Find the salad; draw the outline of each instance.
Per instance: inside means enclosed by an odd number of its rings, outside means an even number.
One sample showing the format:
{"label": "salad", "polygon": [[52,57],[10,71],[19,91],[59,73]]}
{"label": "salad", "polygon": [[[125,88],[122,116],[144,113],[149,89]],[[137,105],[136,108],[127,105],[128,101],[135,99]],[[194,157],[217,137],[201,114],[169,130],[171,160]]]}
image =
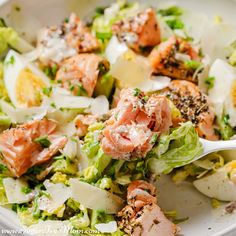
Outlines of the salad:
{"label": "salad", "polygon": [[[175,5],[155,8],[144,4],[119,1],[97,8],[89,19],[84,20],[74,13],[61,20],[61,24],[45,26],[37,33],[37,41],[32,43],[25,40],[1,18],[0,25],[0,205],[15,211],[23,227],[32,230],[41,230],[48,226],[62,230],[66,235],[157,236],[173,236],[181,233],[180,219],[174,214],[160,208],[155,184],[161,175],[168,175],[177,184],[187,181],[192,183],[198,191],[212,199],[212,207],[217,207],[221,201],[236,202],[236,163],[234,150],[210,154],[192,163],[195,157],[203,153],[203,149],[200,138],[214,141],[236,139],[236,32],[233,26],[226,24],[219,15],[213,19],[190,12]],[[226,210],[233,212],[236,204],[230,204]]]}

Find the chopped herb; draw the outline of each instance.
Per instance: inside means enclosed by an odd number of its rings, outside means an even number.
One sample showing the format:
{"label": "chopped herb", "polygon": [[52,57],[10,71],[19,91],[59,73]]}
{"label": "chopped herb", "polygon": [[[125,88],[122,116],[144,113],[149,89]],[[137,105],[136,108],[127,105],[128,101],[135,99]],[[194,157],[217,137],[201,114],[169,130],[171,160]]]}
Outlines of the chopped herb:
{"label": "chopped herb", "polygon": [[77,96],[87,96],[88,95],[86,90],[84,88],[82,84],[80,83],[76,86],[78,86],[78,89]]}
{"label": "chopped herb", "polygon": [[108,69],[104,63],[99,63],[98,67],[99,75],[104,75],[108,70]]}
{"label": "chopped herb", "polygon": [[8,59],[10,60],[6,61],[6,65],[11,65],[9,64],[13,65],[15,61],[15,59],[13,55]]}
{"label": "chopped herb", "polygon": [[201,62],[193,60],[187,60],[189,61],[185,61],[185,65],[188,69],[192,69],[195,70],[199,68],[202,64]]}
{"label": "chopped herb", "polygon": [[52,79],[54,79],[56,75],[58,68],[59,67],[55,64],[50,67],[50,66],[44,68],[44,70],[43,70],[46,75]]}
{"label": "chopped herb", "polygon": [[141,90],[137,88],[135,88],[133,94],[133,96],[139,96],[141,94]]}
{"label": "chopped herb", "polygon": [[227,114],[223,116],[223,120],[226,125],[229,125],[229,121],[230,117],[229,114]]}
{"label": "chopped herb", "polygon": [[28,187],[22,187],[21,191],[26,194],[30,193],[32,190]]}
{"label": "chopped herb", "polygon": [[69,90],[72,91],[74,90],[74,85],[70,85]]}
{"label": "chopped herb", "polygon": [[214,86],[215,77],[207,77],[205,80],[205,84],[207,84],[209,89],[213,88]]}
{"label": "chopped herb", "polygon": [[53,102],[49,105],[52,107],[56,109],[56,106],[54,102]]}
{"label": "chopped herb", "polygon": [[166,20],[166,22],[170,28],[174,30],[177,29],[183,29],[184,27],[184,23],[178,18],[174,18],[176,19],[170,19]]}
{"label": "chopped herb", "polygon": [[35,139],[34,138],[34,142],[38,143],[39,144],[44,148],[48,148],[51,144],[50,139],[49,141],[47,136],[42,136],[40,137],[39,137]]}
{"label": "chopped herb", "polygon": [[67,16],[64,20],[65,23],[68,23],[69,22],[69,18]]}
{"label": "chopped herb", "polygon": [[98,7],[95,9],[95,13],[99,15],[103,15],[106,8],[107,7]]}
{"label": "chopped herb", "polygon": [[174,219],[173,222],[174,224],[178,224],[186,221],[190,218],[189,217],[185,217],[185,218]]}
{"label": "chopped herb", "polygon": [[54,160],[61,160],[65,158],[65,156],[63,155],[59,155],[61,156],[57,156],[52,159]]}
{"label": "chopped herb", "polygon": [[7,27],[7,26],[4,19],[2,18],[0,18],[0,27]]}
{"label": "chopped herb", "polygon": [[158,13],[162,15],[163,16],[178,16],[182,15],[183,11],[182,9],[176,6],[171,6],[171,7],[164,9],[159,10]]}
{"label": "chopped herb", "polygon": [[19,6],[15,6],[15,8],[14,9],[19,12],[21,9]]}
{"label": "chopped herb", "polygon": [[112,33],[110,32],[96,32],[96,38],[103,40],[110,39],[112,37]]}
{"label": "chopped herb", "polygon": [[155,144],[157,140],[158,136],[157,134],[154,134],[151,139],[151,144]]}
{"label": "chopped herb", "polygon": [[42,166],[34,166],[30,168],[29,168],[27,172],[27,174],[31,174],[36,175],[41,173],[44,169]]}
{"label": "chopped herb", "polygon": [[2,164],[0,164],[0,173],[4,172],[8,170],[6,166]]}
{"label": "chopped herb", "polygon": [[15,202],[13,205],[12,203],[11,209],[15,212],[17,212],[17,204]]}
{"label": "chopped herb", "polygon": [[142,99],[146,102],[147,102],[149,98],[150,97],[146,95],[146,97],[145,95]]}
{"label": "chopped herb", "polygon": [[49,97],[51,94],[52,90],[52,86],[48,87],[46,87],[42,89],[43,94],[44,94]]}

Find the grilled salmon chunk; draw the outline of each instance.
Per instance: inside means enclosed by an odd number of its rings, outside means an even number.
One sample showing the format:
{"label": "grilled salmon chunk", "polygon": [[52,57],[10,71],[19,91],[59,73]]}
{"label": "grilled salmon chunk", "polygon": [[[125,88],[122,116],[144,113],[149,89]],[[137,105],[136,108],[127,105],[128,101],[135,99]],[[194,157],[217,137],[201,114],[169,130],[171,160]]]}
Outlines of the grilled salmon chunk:
{"label": "grilled salmon chunk", "polygon": [[108,71],[109,67],[109,62],[102,57],[95,54],[79,54],[68,59],[63,62],[61,67],[58,71],[56,75],[56,81],[60,83],[62,87],[70,91],[75,95],[85,95],[92,96],[93,92],[98,80],[99,76],[103,74]]}
{"label": "grilled salmon chunk", "polygon": [[120,99],[116,108],[114,109],[113,114],[107,122],[106,128],[103,131],[103,137],[101,143],[103,151],[107,154],[112,156],[113,158],[118,159],[130,160],[136,158],[143,158],[151,149],[155,143],[155,139],[158,135],[167,131],[172,124],[170,107],[169,106],[166,97],[161,95],[156,95],[146,96],[140,91],[137,95],[137,91],[132,89],[125,89],[121,91]]}
{"label": "grilled salmon chunk", "polygon": [[195,61],[195,63],[200,61],[197,51],[186,41],[182,39],[175,36],[171,36],[167,41],[163,42],[157,47],[153,49],[149,56],[150,62],[152,67],[155,74],[165,75],[175,79],[181,79],[191,81],[195,83],[198,81],[193,76],[197,68],[189,66],[187,62]]}
{"label": "grilled salmon chunk", "polygon": [[165,93],[168,97],[175,105],[181,113],[184,120],[190,120],[196,127],[196,129],[200,137],[205,138],[209,140],[216,140],[219,138],[215,132],[214,122],[215,116],[214,111],[211,105],[207,96],[201,92],[197,85],[188,81],[180,80],[175,80],[170,83],[168,88]]}
{"label": "grilled salmon chunk", "polygon": [[115,33],[120,41],[126,42],[127,45],[131,48],[138,52],[140,52],[147,47],[151,47],[156,45],[160,43],[160,29],[156,19],[155,11],[153,9],[149,8],[144,11],[139,13],[134,17],[129,18],[118,22],[114,24],[112,28],[114,33]]}
{"label": "grilled salmon chunk", "polygon": [[179,228],[165,217],[165,215],[157,204],[156,194],[156,190],[154,186],[146,181],[141,180],[138,180],[131,182],[128,188],[127,195],[127,204],[118,214],[118,224],[121,229],[125,231],[128,235],[135,236],[158,236],[156,235],[165,236],[174,236],[179,232]]}
{"label": "grilled salmon chunk", "polygon": [[[57,126],[57,123],[51,120],[44,119],[42,120],[38,120],[32,121],[27,123],[5,131],[0,135],[0,147],[4,162],[7,166],[14,176],[19,177],[27,171],[31,167],[37,164],[43,163],[49,160],[53,156],[62,148],[64,147],[67,141],[66,137],[55,134],[55,130]],[[43,146],[36,140],[39,138],[45,138],[48,146]]]}

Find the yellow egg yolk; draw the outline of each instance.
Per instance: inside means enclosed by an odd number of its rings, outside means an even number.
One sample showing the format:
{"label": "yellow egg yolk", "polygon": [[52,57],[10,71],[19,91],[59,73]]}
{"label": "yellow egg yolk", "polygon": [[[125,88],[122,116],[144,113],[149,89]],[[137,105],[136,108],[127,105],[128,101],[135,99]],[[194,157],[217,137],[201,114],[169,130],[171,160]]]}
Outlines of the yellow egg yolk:
{"label": "yellow egg yolk", "polygon": [[21,70],[17,78],[16,85],[16,98],[19,103],[27,107],[37,106],[41,104],[41,96],[42,88],[46,87],[46,85],[42,79],[34,74],[32,72],[30,69],[26,68],[26,69]]}

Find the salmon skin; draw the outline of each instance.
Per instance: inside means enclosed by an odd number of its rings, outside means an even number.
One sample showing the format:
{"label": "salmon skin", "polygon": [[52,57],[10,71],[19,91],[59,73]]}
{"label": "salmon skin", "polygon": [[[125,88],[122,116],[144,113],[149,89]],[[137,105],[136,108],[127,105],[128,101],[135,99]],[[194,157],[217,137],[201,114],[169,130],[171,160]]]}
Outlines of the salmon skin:
{"label": "salmon skin", "polygon": [[164,214],[160,208],[157,204],[156,192],[156,188],[151,184],[145,181],[141,180],[137,180],[130,183],[127,190],[127,205],[117,214],[119,228],[125,231],[128,235],[135,236],[158,236],[156,235],[165,236],[173,236],[177,234],[180,229],[174,224],[166,218]]}
{"label": "salmon skin", "polygon": [[[52,120],[44,119],[42,120],[38,120],[32,121],[27,123],[5,131],[0,135],[0,145],[1,153],[3,157],[3,161],[14,176],[19,177],[25,173],[32,166],[46,162],[53,156],[62,148],[64,147],[67,142],[67,137],[55,134],[57,123]],[[48,147],[44,147],[34,140],[41,137],[46,137],[49,143]]]}
{"label": "salmon skin", "polygon": [[152,47],[160,43],[160,29],[158,23],[156,19],[155,11],[153,9],[149,8],[139,13],[135,16],[118,22],[113,25],[112,29],[114,34],[116,34],[119,40],[126,43],[129,47],[137,52],[142,52],[145,48],[150,47]]}
{"label": "salmon skin", "polygon": [[104,152],[116,159],[132,160],[136,158],[143,158],[151,149],[155,143],[157,136],[168,131],[172,123],[171,117],[171,113],[167,98],[165,96],[152,94],[150,97],[138,90],[130,89],[121,90],[120,99],[116,108],[114,109],[113,114],[106,123],[106,127],[103,131],[103,137],[101,141],[101,145]]}

